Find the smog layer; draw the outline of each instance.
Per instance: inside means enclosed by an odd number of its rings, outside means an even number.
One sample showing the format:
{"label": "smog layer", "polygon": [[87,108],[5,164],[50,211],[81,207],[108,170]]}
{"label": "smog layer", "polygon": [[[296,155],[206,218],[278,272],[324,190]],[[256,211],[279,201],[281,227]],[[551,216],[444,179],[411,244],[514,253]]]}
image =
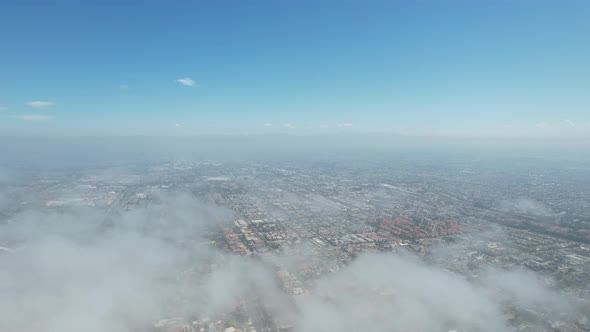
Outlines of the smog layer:
{"label": "smog layer", "polygon": [[205,161],[169,160],[89,167],[19,168],[6,164],[0,172],[0,330],[18,332],[31,330],[110,332],[143,331],[485,331],[589,331],[590,265],[590,178],[580,163],[563,166],[536,163],[532,172],[530,161],[516,156],[510,167],[503,163],[465,157],[438,157],[401,153],[391,160],[339,161]]}

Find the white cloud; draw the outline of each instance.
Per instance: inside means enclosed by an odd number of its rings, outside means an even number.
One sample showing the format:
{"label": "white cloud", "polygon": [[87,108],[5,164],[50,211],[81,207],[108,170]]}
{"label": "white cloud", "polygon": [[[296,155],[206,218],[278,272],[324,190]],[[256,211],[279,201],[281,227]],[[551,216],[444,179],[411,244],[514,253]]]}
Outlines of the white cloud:
{"label": "white cloud", "polygon": [[186,77],[188,78],[181,78],[174,80],[177,82],[185,86],[193,86],[195,85],[195,81],[193,79]]}
{"label": "white cloud", "polygon": [[529,130],[523,129],[523,132],[533,135],[539,135],[566,136],[590,136],[590,124],[581,123],[577,123],[572,120],[566,119],[561,121],[555,122],[541,122],[534,124],[534,128],[529,128]]}
{"label": "white cloud", "polygon": [[289,123],[285,123],[284,126],[285,127],[291,129],[293,129],[297,127],[293,124]]}
{"label": "white cloud", "polygon": [[0,106],[0,111],[4,111],[9,109],[6,107]]}
{"label": "white cloud", "polygon": [[45,101],[30,101],[24,104],[34,108],[40,108],[47,107],[55,105],[55,102]]}
{"label": "white cloud", "polygon": [[353,126],[353,124],[351,123],[341,123],[337,125],[339,129],[340,128],[349,128]]}
{"label": "white cloud", "polygon": [[543,122],[538,122],[540,123],[536,123],[535,126],[537,128],[544,129],[548,127],[547,123]]}
{"label": "white cloud", "polygon": [[49,120],[53,118],[52,116],[44,115],[17,115],[13,117],[21,120],[32,121],[38,121]]}
{"label": "white cloud", "polygon": [[130,88],[129,87],[127,84],[126,84],[121,84],[120,86],[119,84],[119,89],[125,90]]}
{"label": "white cloud", "polygon": [[273,126],[272,123],[264,123],[263,126],[266,127],[272,127]]}
{"label": "white cloud", "polygon": [[175,127],[180,127],[180,123],[175,123]]}

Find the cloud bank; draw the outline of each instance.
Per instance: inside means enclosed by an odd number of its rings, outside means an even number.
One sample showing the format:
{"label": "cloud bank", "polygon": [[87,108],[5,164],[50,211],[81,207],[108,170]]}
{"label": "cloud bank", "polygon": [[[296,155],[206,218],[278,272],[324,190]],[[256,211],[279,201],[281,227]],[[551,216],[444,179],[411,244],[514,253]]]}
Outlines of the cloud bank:
{"label": "cloud bank", "polygon": [[511,305],[546,310],[556,313],[569,309],[565,298],[544,286],[535,274],[524,270],[502,271],[495,269],[482,270],[478,282],[469,281],[464,277],[430,265],[413,255],[388,253],[363,255],[334,273],[318,277],[306,294],[293,298],[283,290],[276,276],[276,265],[295,270],[308,259],[293,254],[277,254],[261,259],[229,255],[210,246],[210,232],[234,218],[233,213],[225,208],[199,200],[187,192],[150,196],[151,202],[143,207],[115,214],[89,208],[41,211],[26,210],[0,225],[0,246],[8,249],[0,252],[0,294],[0,330],[20,332],[40,329],[52,331],[131,331],[150,326],[161,317],[218,317],[238,308],[251,317],[264,311],[298,331],[326,332],[331,331],[511,331],[506,307]]}

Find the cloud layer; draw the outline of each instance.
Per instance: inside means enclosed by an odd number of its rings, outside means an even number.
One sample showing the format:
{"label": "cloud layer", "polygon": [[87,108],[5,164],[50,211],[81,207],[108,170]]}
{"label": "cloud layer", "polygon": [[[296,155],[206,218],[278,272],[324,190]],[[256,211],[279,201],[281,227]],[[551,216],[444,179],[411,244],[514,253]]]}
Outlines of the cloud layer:
{"label": "cloud layer", "polygon": [[409,254],[389,253],[363,255],[334,273],[318,277],[308,294],[293,299],[282,288],[276,277],[275,265],[295,270],[306,263],[305,250],[258,259],[230,255],[211,248],[207,233],[234,218],[233,213],[225,208],[201,201],[186,192],[151,196],[151,204],[119,214],[107,214],[94,208],[42,211],[24,211],[0,226],[0,245],[8,249],[0,253],[0,294],[0,331],[29,331],[39,329],[54,331],[124,332],[152,324],[156,319],[168,317],[215,317],[232,311],[239,302],[246,314],[254,316],[262,310],[294,326],[296,331],[446,331],[455,330],[500,332],[511,330],[505,310],[507,304],[556,312],[568,309],[566,300],[543,285],[533,273],[523,270],[503,271],[491,268],[482,271],[478,282],[471,282],[464,277],[430,265]]}

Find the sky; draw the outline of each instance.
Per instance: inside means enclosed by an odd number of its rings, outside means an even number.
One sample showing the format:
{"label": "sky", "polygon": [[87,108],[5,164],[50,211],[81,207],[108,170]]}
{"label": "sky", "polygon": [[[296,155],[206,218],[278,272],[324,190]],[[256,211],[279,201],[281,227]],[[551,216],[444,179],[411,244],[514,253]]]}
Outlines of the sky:
{"label": "sky", "polygon": [[488,1],[398,1],[55,1],[0,1],[0,135],[32,136],[55,135],[246,135],[287,134],[291,135],[378,134],[440,136],[590,136],[590,2],[584,0]]}

